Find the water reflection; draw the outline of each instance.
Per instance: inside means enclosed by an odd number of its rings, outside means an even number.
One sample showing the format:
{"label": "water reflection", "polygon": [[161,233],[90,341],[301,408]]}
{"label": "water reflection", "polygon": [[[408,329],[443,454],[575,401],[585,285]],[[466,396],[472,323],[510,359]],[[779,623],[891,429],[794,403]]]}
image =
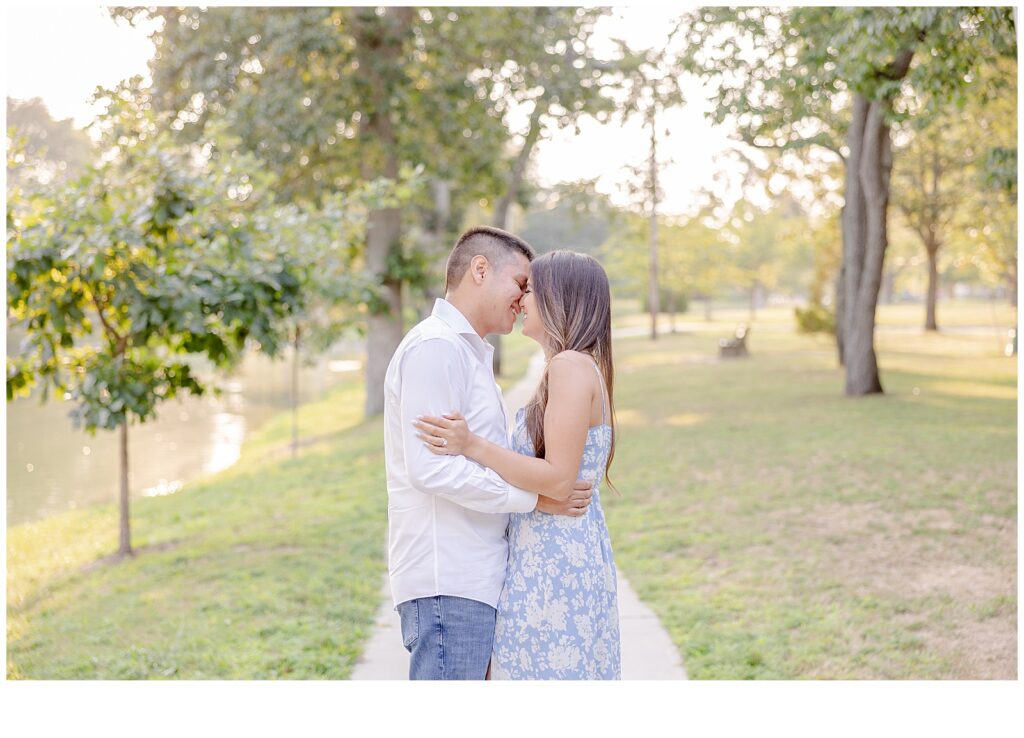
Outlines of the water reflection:
{"label": "water reflection", "polygon": [[[289,408],[292,368],[290,358],[274,361],[256,355],[247,357],[237,374],[220,382],[221,395],[168,401],[159,408],[156,420],[129,428],[130,489],[134,496],[159,496],[179,492],[189,480],[230,467],[239,457],[244,437],[272,416]],[[34,397],[7,403],[7,522],[9,526],[89,504],[116,501],[119,487],[117,433],[100,431],[94,436],[73,429],[68,414],[72,405],[60,399],[41,405]],[[354,380],[362,366],[357,342],[341,344],[314,366],[301,368],[299,402],[310,402],[340,383]]]}
{"label": "water reflection", "polygon": [[175,493],[184,487],[184,480],[175,480],[170,482],[162,478],[157,485],[143,489],[141,494],[148,497],[157,496],[161,496]]}
{"label": "water reflection", "polygon": [[212,417],[212,430],[210,434],[210,454],[204,466],[204,472],[214,473],[230,467],[238,460],[244,435],[245,425],[244,417],[221,412]]}

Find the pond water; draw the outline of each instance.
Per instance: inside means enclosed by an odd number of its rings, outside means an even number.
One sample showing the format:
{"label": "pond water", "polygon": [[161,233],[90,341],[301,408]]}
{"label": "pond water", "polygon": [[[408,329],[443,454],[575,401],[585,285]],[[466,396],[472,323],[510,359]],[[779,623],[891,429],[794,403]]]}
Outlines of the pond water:
{"label": "pond water", "polygon": [[[173,494],[191,479],[230,467],[239,457],[243,438],[269,418],[291,407],[292,365],[290,355],[273,361],[255,353],[247,356],[238,370],[218,382],[223,390],[221,396],[186,397],[160,404],[156,420],[129,426],[129,486],[133,497]],[[119,490],[119,438],[117,431],[98,431],[94,436],[74,429],[68,414],[73,405],[51,395],[49,403],[40,404],[36,395],[7,403],[7,454],[6,505],[8,527],[96,502],[116,502]],[[345,341],[312,366],[300,369],[299,403],[313,401],[340,383],[355,381],[362,375],[361,345],[354,341]]]}

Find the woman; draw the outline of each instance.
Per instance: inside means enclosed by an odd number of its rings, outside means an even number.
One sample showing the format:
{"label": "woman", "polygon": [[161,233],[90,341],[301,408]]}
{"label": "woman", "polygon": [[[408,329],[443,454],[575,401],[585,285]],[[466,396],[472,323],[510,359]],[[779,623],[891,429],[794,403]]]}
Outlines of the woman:
{"label": "woman", "polygon": [[491,673],[495,679],[621,679],[619,629],[614,561],[599,494],[599,482],[606,475],[614,454],[610,294],[607,276],[597,260],[584,254],[558,250],[535,259],[523,299],[523,333],[541,344],[548,362],[534,398],[517,415],[511,451],[471,434],[460,414],[422,418],[418,424],[421,438],[435,454],[462,454],[498,472],[508,483],[558,499],[567,498],[577,478],[594,482],[592,503],[581,517],[554,516],[538,512],[511,515],[508,529],[509,559],[504,587],[498,603]]}

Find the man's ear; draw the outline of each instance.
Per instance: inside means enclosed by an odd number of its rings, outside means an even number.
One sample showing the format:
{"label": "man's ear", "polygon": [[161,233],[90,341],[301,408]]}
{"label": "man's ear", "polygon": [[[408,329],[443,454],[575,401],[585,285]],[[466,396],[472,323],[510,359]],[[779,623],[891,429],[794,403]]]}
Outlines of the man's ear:
{"label": "man's ear", "polygon": [[473,279],[476,284],[481,284],[485,276],[490,269],[490,265],[486,257],[482,255],[476,255],[471,260],[469,271]]}

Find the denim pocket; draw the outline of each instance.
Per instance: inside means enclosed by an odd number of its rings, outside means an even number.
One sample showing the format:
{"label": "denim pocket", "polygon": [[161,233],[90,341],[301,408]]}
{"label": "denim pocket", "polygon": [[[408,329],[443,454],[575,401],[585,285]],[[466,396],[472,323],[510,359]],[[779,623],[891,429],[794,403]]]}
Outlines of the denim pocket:
{"label": "denim pocket", "polygon": [[418,637],[418,604],[414,599],[400,604],[398,609],[401,623],[401,633],[404,647],[411,652],[413,645]]}

